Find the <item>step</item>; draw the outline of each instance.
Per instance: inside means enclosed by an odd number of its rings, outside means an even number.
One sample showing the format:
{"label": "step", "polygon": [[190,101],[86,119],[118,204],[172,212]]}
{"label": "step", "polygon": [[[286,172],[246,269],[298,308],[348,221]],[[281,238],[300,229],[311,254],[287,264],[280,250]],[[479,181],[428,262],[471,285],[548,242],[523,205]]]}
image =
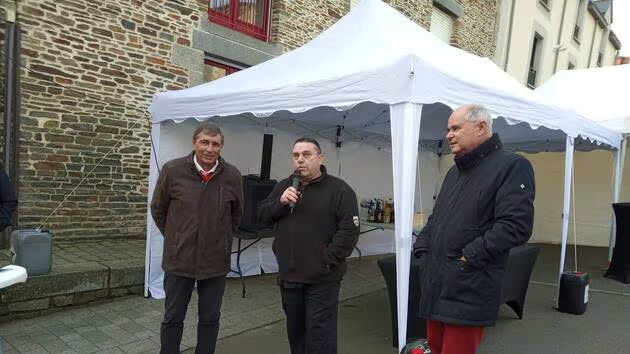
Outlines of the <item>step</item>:
{"label": "step", "polygon": [[[50,274],[28,277],[26,283],[18,284],[0,290],[0,323],[19,318],[33,317],[94,302],[102,302],[128,295],[143,294],[145,239],[105,239],[103,240],[75,241],[64,241],[54,242],[53,251],[53,265]],[[10,251],[0,249],[0,262],[4,265],[10,263]]]}

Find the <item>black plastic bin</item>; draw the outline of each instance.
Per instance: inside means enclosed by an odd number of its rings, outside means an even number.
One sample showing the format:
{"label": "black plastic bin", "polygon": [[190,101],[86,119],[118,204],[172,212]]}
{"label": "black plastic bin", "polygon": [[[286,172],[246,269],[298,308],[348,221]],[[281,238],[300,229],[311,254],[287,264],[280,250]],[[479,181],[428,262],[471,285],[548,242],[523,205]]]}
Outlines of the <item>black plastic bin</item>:
{"label": "black plastic bin", "polygon": [[558,310],[561,312],[579,315],[583,314],[586,309],[588,301],[589,281],[589,274],[582,272],[565,271],[561,276],[560,283],[558,305]]}
{"label": "black plastic bin", "polygon": [[[417,317],[419,307],[420,293],[420,289],[419,260],[412,256],[411,263],[409,289],[407,325],[407,342],[421,338],[426,338],[426,324],[425,319]],[[398,333],[396,276],[396,255],[378,260],[377,263],[385,280],[389,299],[392,324],[392,347],[398,347]]]}

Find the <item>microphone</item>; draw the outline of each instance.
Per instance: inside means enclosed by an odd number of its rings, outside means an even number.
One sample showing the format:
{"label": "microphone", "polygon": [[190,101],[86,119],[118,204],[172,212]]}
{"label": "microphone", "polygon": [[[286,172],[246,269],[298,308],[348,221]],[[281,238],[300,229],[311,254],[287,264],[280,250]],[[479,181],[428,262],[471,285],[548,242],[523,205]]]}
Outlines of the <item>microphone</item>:
{"label": "microphone", "polygon": [[[292,177],[292,187],[296,189],[297,190],[299,186],[300,180],[300,174],[298,170],[295,170]],[[289,205],[291,214],[293,211],[295,206],[295,202],[291,202]]]}

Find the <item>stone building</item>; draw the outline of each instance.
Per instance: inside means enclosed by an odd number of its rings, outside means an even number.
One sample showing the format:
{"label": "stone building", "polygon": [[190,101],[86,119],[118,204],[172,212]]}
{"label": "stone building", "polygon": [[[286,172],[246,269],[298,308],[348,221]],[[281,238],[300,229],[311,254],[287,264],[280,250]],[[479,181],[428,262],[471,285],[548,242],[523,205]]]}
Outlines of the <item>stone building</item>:
{"label": "stone building", "polygon": [[[34,0],[24,1],[6,0],[17,5],[17,22],[21,27],[20,93],[21,109],[19,116],[20,136],[15,164],[20,202],[17,223],[19,227],[43,226],[62,238],[118,236],[144,237],[147,207],[147,180],[150,151],[150,118],[146,111],[153,93],[190,87],[259,63],[303,45],[347,13],[356,4],[354,0],[102,0]],[[435,32],[451,44],[481,56],[493,57],[495,18],[497,11],[497,0],[390,0],[390,4],[422,26]]]}

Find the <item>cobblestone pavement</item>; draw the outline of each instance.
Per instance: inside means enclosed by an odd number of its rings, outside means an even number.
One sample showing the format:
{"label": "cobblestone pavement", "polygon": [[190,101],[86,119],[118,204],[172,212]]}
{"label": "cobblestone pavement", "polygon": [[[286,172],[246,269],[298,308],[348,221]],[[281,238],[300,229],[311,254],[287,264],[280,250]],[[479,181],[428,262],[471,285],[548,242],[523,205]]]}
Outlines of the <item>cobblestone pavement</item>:
{"label": "cobblestone pavement", "polygon": [[[101,262],[122,261],[137,262],[144,263],[145,255],[145,247],[146,243],[145,239],[107,239],[103,240],[87,240],[78,242],[73,240],[57,241],[53,241],[53,269],[60,266],[65,266],[89,262]],[[0,264],[10,264],[11,254],[9,249],[2,249],[0,252]]]}
{"label": "cobblestone pavement", "polygon": [[[116,301],[91,305],[30,319],[16,320],[8,323],[0,324],[0,335],[3,340],[3,353],[156,353],[159,347],[159,327],[163,312],[163,301],[138,297],[128,297]],[[245,299],[241,298],[241,285],[238,279],[228,279],[222,312],[220,338],[231,336],[284,319],[280,304],[279,293],[275,284],[275,275],[264,275],[246,278],[247,295]],[[342,286],[341,300],[357,297],[384,288],[385,284],[376,264],[377,257],[363,257],[363,259],[350,259],[348,272]],[[182,350],[194,347],[196,339],[196,295],[193,296],[186,321],[182,344]],[[102,252],[113,252],[104,244],[102,249],[93,248],[76,251],[79,258],[104,256]],[[126,254],[126,250],[114,250],[122,257],[137,257],[133,254]],[[72,262],[75,258],[60,259],[56,257],[57,262]]]}

